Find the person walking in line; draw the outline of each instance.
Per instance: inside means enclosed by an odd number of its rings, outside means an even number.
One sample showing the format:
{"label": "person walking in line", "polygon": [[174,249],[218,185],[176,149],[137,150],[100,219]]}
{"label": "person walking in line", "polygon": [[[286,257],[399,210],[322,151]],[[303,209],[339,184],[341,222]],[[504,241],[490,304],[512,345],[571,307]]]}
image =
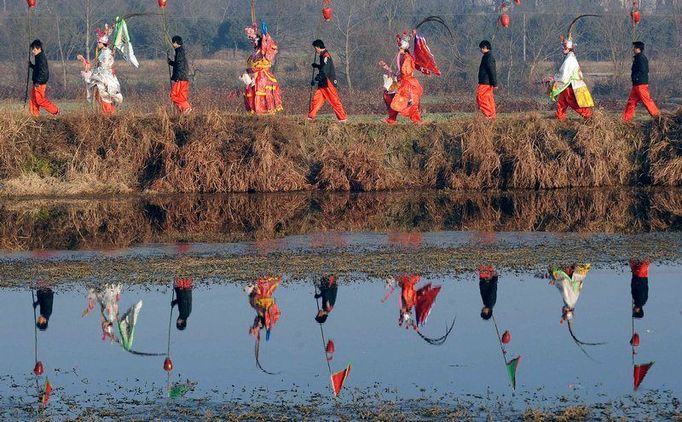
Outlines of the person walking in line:
{"label": "person walking in line", "polygon": [[172,67],[170,100],[171,99],[180,114],[185,114],[189,113],[193,110],[189,101],[189,68],[184,49],[183,40],[179,35],[174,35],[171,40],[175,53],[174,59],[167,58],[168,65]]}
{"label": "person walking in line", "polygon": [[557,103],[556,110],[556,115],[557,119],[562,121],[567,118],[567,111],[569,107],[571,108],[584,118],[588,118],[592,115],[594,104],[591,95],[587,86],[583,79],[582,73],[574,51],[575,45],[569,33],[569,37],[563,40],[562,45],[565,58],[558,72],[552,79],[552,85],[550,93],[551,99]]}
{"label": "person walking in line", "polygon": [[30,45],[31,52],[34,57],[34,64],[29,61],[28,65],[32,70],[32,84],[29,101],[29,109],[31,114],[36,117],[40,116],[40,108],[44,109],[49,113],[53,115],[59,114],[59,108],[47,98],[46,93],[47,83],[49,79],[49,73],[48,62],[46,57],[40,40],[36,39]]}
{"label": "person walking in line", "polygon": [[633,43],[633,50],[634,54],[631,75],[632,87],[623,116],[623,121],[630,121],[634,118],[636,107],[641,101],[651,116],[655,118],[660,117],[660,112],[650,95],[649,90],[649,69],[648,60],[644,53],[645,44],[639,40]]}
{"label": "person walking in line", "polygon": [[487,117],[493,119],[496,117],[496,106],[493,91],[497,85],[496,64],[495,59],[491,51],[492,47],[490,41],[484,40],[478,45],[483,56],[479,67],[478,80],[478,86],[476,96],[477,105],[480,111]]}
{"label": "person walking in line", "polygon": [[343,106],[339,98],[338,93],[336,88],[338,83],[336,79],[335,69],[332,57],[322,40],[316,39],[312,44],[316,52],[319,56],[320,63],[313,63],[312,67],[318,69],[318,74],[311,83],[312,86],[317,85],[317,89],[314,94],[310,105],[308,116],[308,120],[313,121],[325,102],[329,102],[337,118],[341,122],[347,122],[347,116]]}

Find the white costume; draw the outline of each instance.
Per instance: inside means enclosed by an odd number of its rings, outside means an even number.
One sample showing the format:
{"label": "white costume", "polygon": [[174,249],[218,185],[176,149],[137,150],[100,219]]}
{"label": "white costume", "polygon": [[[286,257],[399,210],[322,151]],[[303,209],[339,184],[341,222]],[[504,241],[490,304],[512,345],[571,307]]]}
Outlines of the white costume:
{"label": "white costume", "polygon": [[586,85],[583,79],[583,75],[576,57],[572,51],[565,55],[566,57],[557,74],[553,76],[554,85],[552,89],[552,98],[556,100],[556,99],[561,92],[570,86],[576,91],[580,88],[586,88]]}
{"label": "white costume", "polygon": [[101,101],[118,106],[123,103],[123,97],[120,91],[120,84],[117,78],[113,73],[114,57],[111,50],[107,47],[99,51],[97,58],[97,67],[91,70],[83,71],[81,73],[86,83],[88,101],[92,101],[92,98],[98,94]]}

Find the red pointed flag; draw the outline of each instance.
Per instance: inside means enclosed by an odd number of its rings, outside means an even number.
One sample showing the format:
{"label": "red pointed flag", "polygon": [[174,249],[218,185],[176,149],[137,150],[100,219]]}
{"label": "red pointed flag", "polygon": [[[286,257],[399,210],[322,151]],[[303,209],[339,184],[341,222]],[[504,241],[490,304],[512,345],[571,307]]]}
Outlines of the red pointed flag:
{"label": "red pointed flag", "polygon": [[520,362],[521,358],[521,356],[519,356],[506,363],[506,365],[508,373],[512,386],[512,387],[515,391],[516,385],[516,371]]}
{"label": "red pointed flag", "polygon": [[340,393],[344,383],[348,376],[351,370],[351,365],[350,362],[345,369],[332,374],[331,377],[332,387],[334,391],[335,396],[338,397]]}
{"label": "red pointed flag", "polygon": [[50,396],[52,392],[52,386],[48,379],[46,379],[46,381],[44,389],[41,393],[39,399],[40,402],[43,407],[47,406]]}
{"label": "red pointed flag", "polygon": [[649,363],[640,365],[634,365],[633,372],[634,388],[635,392],[639,387],[641,383],[642,383],[650,368],[653,366],[654,362]]}

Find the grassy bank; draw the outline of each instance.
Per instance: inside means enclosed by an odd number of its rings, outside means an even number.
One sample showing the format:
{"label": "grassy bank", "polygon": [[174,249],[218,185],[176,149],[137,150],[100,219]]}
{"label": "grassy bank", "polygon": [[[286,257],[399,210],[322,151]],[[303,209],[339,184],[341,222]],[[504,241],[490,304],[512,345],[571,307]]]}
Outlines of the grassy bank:
{"label": "grassy bank", "polygon": [[334,122],[306,123],[300,118],[259,118],[215,112],[175,117],[160,109],[150,114],[123,113],[111,119],[88,113],[76,113],[54,119],[46,118],[35,120],[20,114],[8,113],[0,117],[0,175],[2,195],[76,195],[149,191],[167,193],[188,192],[285,192],[305,190],[364,191],[409,188],[444,188],[470,190],[499,189],[535,189],[634,185],[677,186],[682,184],[682,114],[665,117],[659,121],[642,124],[623,124],[617,118],[599,114],[588,121],[557,122],[535,114],[510,116],[489,122],[479,117],[461,117],[418,126],[360,122],[343,125]]}

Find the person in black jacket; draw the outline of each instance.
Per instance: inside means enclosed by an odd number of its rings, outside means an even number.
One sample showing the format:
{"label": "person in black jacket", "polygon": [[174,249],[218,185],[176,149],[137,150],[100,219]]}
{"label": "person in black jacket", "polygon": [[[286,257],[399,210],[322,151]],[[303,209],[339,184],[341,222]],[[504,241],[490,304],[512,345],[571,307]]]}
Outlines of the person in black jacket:
{"label": "person in black jacket", "polygon": [[318,286],[320,293],[315,294],[315,299],[322,298],[322,306],[315,317],[316,321],[321,324],[325,322],[332,311],[336,301],[338,287],[335,276],[331,276],[322,278]]}
{"label": "person in black jacket", "polygon": [[312,44],[316,52],[319,56],[320,63],[313,63],[312,67],[318,69],[318,74],[311,83],[311,87],[317,85],[317,89],[311,101],[308,116],[309,121],[315,120],[317,114],[326,101],[331,105],[338,120],[342,122],[346,122],[347,116],[336,89],[337,83],[334,65],[331,54],[327,50],[323,41],[317,38]]}
{"label": "person in black jacket", "polygon": [[649,113],[653,117],[659,117],[660,113],[649,92],[649,69],[648,60],[644,53],[644,43],[640,41],[635,41],[633,45],[634,56],[631,71],[632,88],[629,96],[623,116],[623,120],[627,121],[631,121],[634,117],[637,104],[641,101]]}
{"label": "person in black jacket", "polygon": [[493,310],[496,303],[497,296],[498,276],[493,267],[487,266],[481,266],[479,270],[479,287],[481,298],[483,303],[483,307],[480,315],[482,319],[489,320],[493,315]]}
{"label": "person in black jacket", "polygon": [[176,321],[176,328],[179,330],[184,330],[187,325],[187,321],[192,311],[192,295],[193,283],[191,278],[178,278],[174,284],[175,298],[171,303],[171,307],[178,306],[179,315]]}
{"label": "person in black jacket", "polygon": [[43,108],[52,115],[57,115],[59,111],[58,107],[49,100],[46,96],[46,89],[49,78],[49,73],[48,62],[42,48],[42,44],[40,40],[36,39],[30,45],[31,53],[33,54],[35,63],[29,61],[28,65],[32,71],[32,84],[29,102],[29,109],[32,115],[36,117],[40,115],[40,108]]}
{"label": "person in black jacket", "polygon": [[171,81],[172,85],[170,95],[172,101],[180,113],[187,114],[193,110],[189,101],[189,66],[186,57],[182,39],[179,35],[172,36],[172,44],[175,51],[175,56],[173,60],[169,57],[167,59],[168,65],[172,67]]}
{"label": "person in black jacket", "polygon": [[649,283],[648,282],[648,272],[650,261],[646,260],[643,261],[632,259],[630,265],[632,274],[631,283],[632,309],[632,318],[644,318],[644,306],[648,300]]}
{"label": "person in black jacket", "polygon": [[477,96],[477,104],[480,111],[487,117],[492,119],[496,117],[496,108],[493,90],[497,86],[496,63],[491,51],[492,47],[490,41],[484,40],[479,45],[480,50],[483,55],[479,66]]}
{"label": "person in black jacket", "polygon": [[48,323],[52,313],[53,307],[54,292],[48,287],[40,287],[36,292],[36,299],[33,303],[33,309],[40,307],[36,321],[36,325],[41,331],[45,331],[48,327]]}

